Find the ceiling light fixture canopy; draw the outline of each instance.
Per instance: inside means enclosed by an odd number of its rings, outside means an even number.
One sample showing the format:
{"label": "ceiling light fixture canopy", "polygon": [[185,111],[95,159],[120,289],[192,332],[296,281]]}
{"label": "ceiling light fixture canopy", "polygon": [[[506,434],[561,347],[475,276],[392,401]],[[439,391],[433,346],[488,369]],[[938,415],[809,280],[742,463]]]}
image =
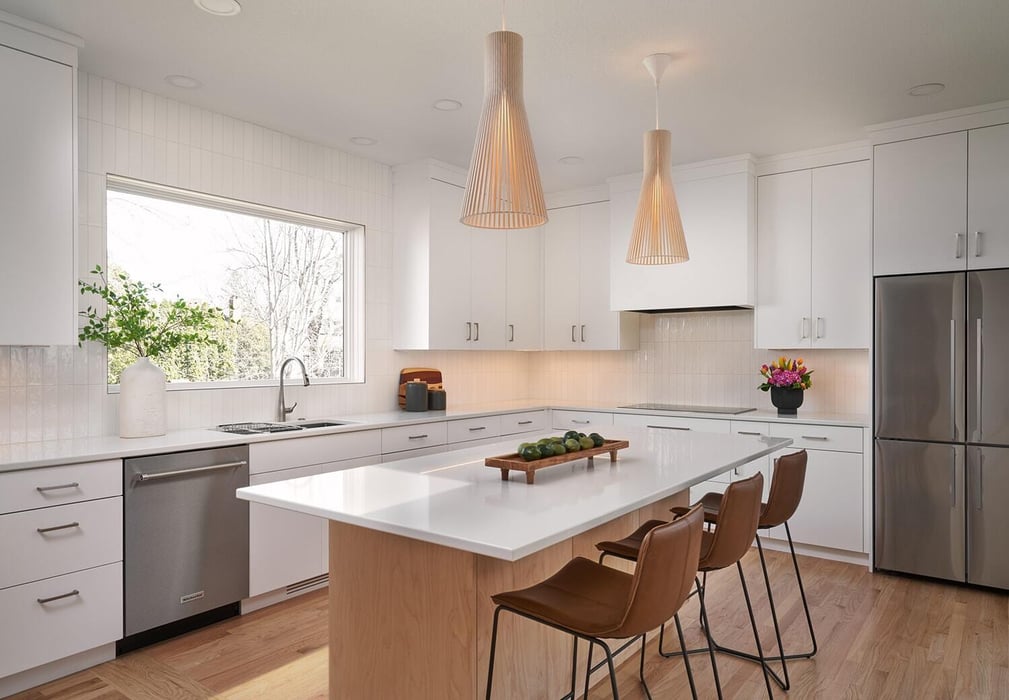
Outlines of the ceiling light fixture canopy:
{"label": "ceiling light fixture canopy", "polygon": [[545,201],[523,98],[522,36],[505,30],[502,17],[502,30],[488,34],[485,43],[484,100],[476,139],[471,158],[460,221],[467,226],[494,229],[515,229],[536,227],[547,222]]}
{"label": "ceiling light fixture canopy", "polygon": [[644,134],[644,170],[643,181],[626,260],[629,264],[658,265],[685,262],[689,257],[679,210],[672,182],[671,163],[671,133],[667,130],[659,129],[659,85],[662,75],[673,59],[670,54],[654,54],[645,58],[643,63],[654,79],[656,98],[655,106],[656,128]]}

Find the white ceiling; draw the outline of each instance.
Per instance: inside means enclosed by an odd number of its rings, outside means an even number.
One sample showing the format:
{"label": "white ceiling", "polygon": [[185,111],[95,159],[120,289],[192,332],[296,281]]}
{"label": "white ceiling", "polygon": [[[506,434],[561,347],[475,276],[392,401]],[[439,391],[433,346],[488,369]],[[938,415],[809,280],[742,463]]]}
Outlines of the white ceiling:
{"label": "white ceiling", "polygon": [[[512,0],[507,7],[508,28],[525,36],[525,97],[544,184],[548,192],[602,182],[608,176],[640,170],[641,132],[653,126],[652,84],[640,60],[649,53],[670,52],[678,57],[663,79],[662,126],[672,131],[674,163],[684,163],[748,152],[761,156],[863,139],[867,124],[1009,99],[1009,1],[989,0]],[[483,37],[500,26],[500,3],[492,0],[242,0],[242,13],[232,18],[214,17],[197,9],[191,0],[0,0],[0,9],[83,37],[81,65],[87,71],[394,165],[430,156],[466,167],[476,128],[482,91]],[[205,85],[197,90],[178,89],[163,82],[168,74],[192,75]],[[917,99],[906,94],[911,85],[944,82],[945,92]],[[444,113],[430,107],[440,97],[463,101],[462,111]],[[368,148],[350,144],[351,136],[371,136],[380,142]],[[585,158],[582,166],[562,166],[557,159],[571,154]]]}

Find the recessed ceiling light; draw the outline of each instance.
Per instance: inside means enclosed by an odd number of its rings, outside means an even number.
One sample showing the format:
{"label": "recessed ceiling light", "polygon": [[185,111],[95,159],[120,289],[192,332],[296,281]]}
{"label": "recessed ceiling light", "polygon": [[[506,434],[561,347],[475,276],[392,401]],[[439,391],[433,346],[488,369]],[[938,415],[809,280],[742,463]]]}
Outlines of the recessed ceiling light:
{"label": "recessed ceiling light", "polygon": [[210,14],[217,16],[233,16],[239,14],[241,10],[241,6],[237,0],[194,0],[194,4],[200,9]]}
{"label": "recessed ceiling light", "polygon": [[440,111],[455,111],[461,109],[462,105],[460,101],[452,99],[439,99],[432,104],[433,108]]}
{"label": "recessed ceiling light", "polygon": [[561,157],[558,161],[558,163],[568,166],[575,166],[580,165],[584,163],[583,157],[572,155]]}
{"label": "recessed ceiling light", "polygon": [[377,139],[369,137],[363,136],[355,136],[350,138],[351,142],[357,145],[364,146],[370,146],[374,145],[378,143]]}
{"label": "recessed ceiling light", "polygon": [[927,96],[939,93],[945,89],[945,84],[936,82],[934,83],[927,83],[914,86],[907,93],[912,96]]}
{"label": "recessed ceiling light", "polygon": [[196,89],[203,86],[202,82],[190,76],[174,74],[166,76],[165,81],[173,86],[186,89]]}

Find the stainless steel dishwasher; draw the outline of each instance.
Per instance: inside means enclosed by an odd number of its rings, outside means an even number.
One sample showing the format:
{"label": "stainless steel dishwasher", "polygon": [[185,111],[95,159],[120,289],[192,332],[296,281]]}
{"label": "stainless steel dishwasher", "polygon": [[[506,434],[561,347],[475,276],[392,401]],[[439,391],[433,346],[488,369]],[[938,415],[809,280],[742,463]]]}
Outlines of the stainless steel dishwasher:
{"label": "stainless steel dishwasher", "polygon": [[239,613],[239,602],[249,594],[249,522],[248,503],[235,497],[236,488],[249,485],[248,445],[229,447],[132,458],[124,461],[124,541],[124,638],[117,647],[121,653]]}

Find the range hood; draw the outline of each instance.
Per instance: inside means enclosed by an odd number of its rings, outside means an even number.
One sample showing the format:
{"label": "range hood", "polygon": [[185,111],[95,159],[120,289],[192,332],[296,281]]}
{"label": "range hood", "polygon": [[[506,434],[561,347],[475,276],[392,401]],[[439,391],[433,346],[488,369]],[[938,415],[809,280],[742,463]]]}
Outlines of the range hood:
{"label": "range hood", "polygon": [[755,179],[753,159],[746,155],[673,168],[673,177],[690,256],[687,262],[670,265],[633,265],[625,262],[641,181],[640,173],[609,179],[611,248],[610,253],[610,310],[655,313],[699,310],[753,309],[755,301]]}

